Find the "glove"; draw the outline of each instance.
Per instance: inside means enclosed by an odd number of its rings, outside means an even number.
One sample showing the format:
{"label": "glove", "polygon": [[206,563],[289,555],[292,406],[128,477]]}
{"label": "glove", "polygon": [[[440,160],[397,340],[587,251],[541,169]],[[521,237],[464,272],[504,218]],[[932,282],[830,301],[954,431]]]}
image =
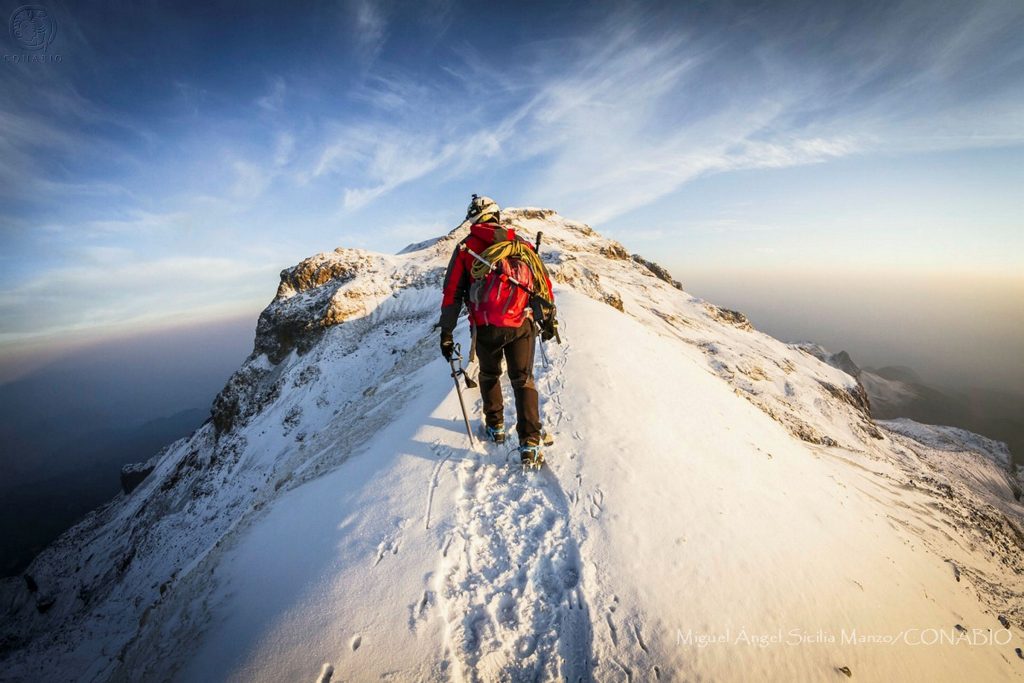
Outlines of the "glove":
{"label": "glove", "polygon": [[453,336],[451,332],[442,331],[440,337],[440,346],[441,352],[446,361],[451,361],[454,353],[454,345]]}
{"label": "glove", "polygon": [[557,324],[553,318],[549,318],[541,328],[541,339],[546,342],[555,337],[555,328]]}
{"label": "glove", "polygon": [[557,336],[557,329],[558,325],[556,317],[556,308],[552,304],[550,310],[540,326],[541,339],[546,342]]}

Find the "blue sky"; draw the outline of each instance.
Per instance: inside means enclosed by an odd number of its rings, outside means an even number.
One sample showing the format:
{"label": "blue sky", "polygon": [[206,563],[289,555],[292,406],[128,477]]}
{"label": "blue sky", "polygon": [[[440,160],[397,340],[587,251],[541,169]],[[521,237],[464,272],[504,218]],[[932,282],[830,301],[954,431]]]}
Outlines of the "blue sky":
{"label": "blue sky", "polygon": [[[1018,0],[970,2],[839,2],[533,3],[353,2],[201,4],[144,2],[44,3],[59,25],[46,63],[3,62],[0,73],[0,348],[40,344],[91,331],[113,331],[256,310],[272,298],[279,270],[308,255],[344,244],[389,252],[456,226],[471,192],[487,193],[507,205],[547,206],[585,222],[671,267],[685,284],[689,272],[752,269],[797,272],[918,271],[1023,276],[1024,249],[1024,4]],[[26,53],[5,34],[4,55]],[[0,6],[8,17],[19,2]]]}

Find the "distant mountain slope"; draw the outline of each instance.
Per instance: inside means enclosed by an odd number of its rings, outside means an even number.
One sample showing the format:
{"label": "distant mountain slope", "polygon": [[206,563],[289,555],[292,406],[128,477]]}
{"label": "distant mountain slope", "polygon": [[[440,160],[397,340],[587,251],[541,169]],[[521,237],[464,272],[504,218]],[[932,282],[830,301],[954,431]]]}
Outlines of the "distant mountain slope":
{"label": "distant mountain slope", "polygon": [[[501,446],[469,447],[447,365],[438,355],[436,331],[440,279],[464,227],[393,256],[346,248],[317,255],[283,272],[277,296],[260,317],[254,351],[216,399],[209,424],[166,449],[143,485],[90,515],[31,563],[26,581],[2,583],[4,653],[0,678],[116,680],[825,680],[1010,680],[1024,678],[1016,651],[1024,642],[1024,514],[1017,480],[990,441],[906,423],[874,423],[863,387],[850,375],[753,329],[743,316],[687,295],[663,270],[581,224],[540,209],[512,209],[505,217],[530,238],[544,231],[544,257],[556,283],[564,344],[546,346],[550,360],[537,368],[544,420],[555,438],[544,472],[524,474]],[[922,645],[933,634],[944,634],[941,644]],[[456,335],[468,347],[464,323]]]}
{"label": "distant mountain slope", "polygon": [[[108,501],[120,491],[119,473],[123,464],[148,458],[166,444],[194,431],[209,416],[206,410],[192,409],[150,421],[131,429],[110,429],[94,431],[67,441],[63,446],[63,451],[73,451],[73,462],[62,462],[62,467],[54,467],[51,476],[18,483],[6,482],[0,497],[0,571],[4,576],[19,575],[35,555],[75,522],[95,507]],[[24,456],[41,458],[45,469],[45,457],[27,451]]]}
{"label": "distant mountain slope", "polygon": [[858,379],[864,387],[870,399],[873,417],[881,419],[909,418],[923,423],[948,425],[970,430],[1003,441],[1008,445],[1017,465],[1024,466],[1024,394],[1017,394],[1007,391],[974,388],[958,391],[933,387],[925,383],[912,368],[901,366],[890,366],[877,369],[859,367],[844,350],[833,354],[817,344],[807,343],[798,345],[822,360]]}

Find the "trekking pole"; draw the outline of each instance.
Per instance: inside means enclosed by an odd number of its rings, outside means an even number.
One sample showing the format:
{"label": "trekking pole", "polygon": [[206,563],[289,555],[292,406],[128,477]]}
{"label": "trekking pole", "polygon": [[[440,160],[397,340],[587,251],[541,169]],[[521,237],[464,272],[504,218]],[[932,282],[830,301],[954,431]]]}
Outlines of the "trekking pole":
{"label": "trekking pole", "polygon": [[[463,416],[467,434],[470,440],[471,446],[475,446],[475,441],[471,430],[459,380],[459,375],[463,376],[467,382],[467,386],[472,386],[462,367],[462,363],[461,348],[460,344],[455,344],[453,350],[452,356],[449,360],[451,371],[451,377],[453,378]],[[458,360],[458,367],[456,367],[456,357]]]}
{"label": "trekking pole", "polygon": [[[545,368],[549,368],[549,363],[546,352],[542,332],[541,326],[539,321],[535,321],[537,330],[539,347],[540,347],[543,364]],[[540,254],[539,250],[542,238],[543,231],[538,231],[535,241],[534,250],[538,255]]]}
{"label": "trekking pole", "polygon": [[545,369],[549,367],[549,363],[545,348],[545,345],[541,335],[542,330],[540,324],[535,321],[535,325],[537,336],[537,342],[540,348],[543,365]]}

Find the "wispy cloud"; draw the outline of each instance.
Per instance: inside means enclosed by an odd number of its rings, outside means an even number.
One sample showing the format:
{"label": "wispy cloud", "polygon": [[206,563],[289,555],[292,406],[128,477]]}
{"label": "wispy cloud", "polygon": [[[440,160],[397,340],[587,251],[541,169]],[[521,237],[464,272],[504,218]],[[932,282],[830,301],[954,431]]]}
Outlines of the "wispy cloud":
{"label": "wispy cloud", "polygon": [[286,92],[286,85],[284,79],[279,76],[272,79],[269,91],[256,99],[256,105],[263,110],[270,112],[279,112],[284,105]]}
{"label": "wispy cloud", "polygon": [[[538,170],[534,190],[543,202],[565,205],[594,221],[605,220],[656,200],[702,174],[743,168],[774,167],[810,163],[857,152],[858,144],[852,137],[830,138],[773,132],[771,126],[785,110],[785,103],[765,101],[759,92],[754,100],[739,98],[709,112],[690,113],[685,99],[689,91],[699,97],[702,67],[714,50],[678,35],[656,40],[636,41],[636,28],[620,25],[594,41],[580,42],[574,54],[558,54],[563,67],[556,71],[529,65],[520,72],[505,70],[499,78],[496,69],[475,51],[463,49],[461,67],[447,69],[469,92],[457,101],[470,106],[450,107],[443,100],[452,96],[442,91],[408,100],[400,95],[402,79],[378,79],[362,97],[399,115],[413,108],[434,113],[434,121],[413,118],[405,127],[391,123],[344,127],[325,143],[310,177],[341,173],[377,182],[343,189],[343,208],[361,208],[404,184],[439,170],[448,175],[477,170],[497,159],[501,164],[543,155],[548,161]],[[504,114],[496,119],[475,103],[500,103]]]}
{"label": "wispy cloud", "polygon": [[[433,148],[458,150],[478,163],[456,164],[452,171],[474,169],[498,157],[503,163],[543,155],[547,161],[538,169],[533,191],[544,203],[561,205],[596,221],[603,221],[662,197],[702,174],[743,168],[774,167],[809,163],[857,152],[858,146],[852,138],[803,137],[795,133],[775,134],[770,128],[784,110],[784,103],[739,98],[714,111],[691,114],[686,103],[688,91],[699,97],[702,66],[714,50],[674,36],[657,41],[634,41],[636,29],[620,26],[594,42],[605,47],[596,51],[580,44],[578,56],[560,55],[567,64],[554,79],[540,68],[500,80],[486,78],[489,67],[474,53],[466,52],[468,82],[492,84],[485,101],[515,102],[511,95],[518,95],[519,103],[506,108],[507,114],[495,122],[480,123],[478,109],[455,113],[454,135]],[[447,155],[415,153],[416,139],[405,144],[402,131],[393,131],[382,139],[391,140],[414,162],[408,167],[398,163],[395,172],[380,174],[382,158],[401,159],[386,142],[368,165],[369,174],[388,178],[369,192],[346,190],[346,197],[358,196],[359,202],[346,201],[346,206],[359,206],[440,165]]]}
{"label": "wispy cloud", "polygon": [[[875,24],[859,25],[818,45],[822,51],[812,57],[794,52],[787,33],[770,33],[743,45],[728,30],[653,32],[643,10],[617,12],[605,26],[576,39],[569,37],[554,50],[545,45],[501,60],[464,45],[456,49],[460,62],[443,67],[458,85],[425,92],[406,85],[414,80],[392,70],[386,77],[372,75],[359,97],[392,114],[389,124],[361,124],[326,142],[313,176],[345,169],[350,176],[377,181],[342,188],[343,207],[360,208],[429,173],[475,173],[495,160],[504,164],[539,158],[530,189],[539,202],[556,205],[594,221],[605,221],[661,199],[696,178],[713,173],[762,168],[783,168],[880,151],[1014,144],[1024,140],[1020,97],[1003,88],[1002,95],[965,103],[940,95],[948,75],[970,61],[999,28],[987,11],[963,7],[963,22],[944,22],[922,3],[904,3],[885,13],[882,31]],[[813,13],[802,28],[811,33],[837,17]],[[1003,67],[1021,62],[1019,51],[998,61]],[[913,39],[924,26],[929,40]]]}
{"label": "wispy cloud", "polygon": [[[619,4],[602,13],[560,5],[522,20],[497,22],[479,7],[434,0],[415,5],[371,0],[346,0],[329,11],[296,17],[303,41],[316,34],[324,57],[310,58],[292,43],[255,64],[239,62],[230,69],[195,70],[195,65],[214,63],[219,48],[250,55],[252,44],[204,46],[148,68],[145,79],[96,78],[112,65],[88,61],[99,53],[85,50],[62,69],[0,70],[0,211],[5,264],[45,259],[58,288],[34,280],[6,289],[0,310],[23,330],[135,315],[150,290],[117,285],[145,277],[132,262],[154,267],[159,286],[175,291],[171,269],[216,288],[210,267],[231,274],[217,297],[257,284],[266,292],[263,266],[249,271],[231,249],[241,241],[268,246],[263,265],[291,254],[330,246],[339,236],[367,243],[428,236],[446,220],[394,223],[392,195],[417,198],[436,214],[442,193],[489,187],[591,222],[621,221],[679,200],[687,184],[707,176],[754,169],[780,169],[869,155],[1024,144],[1024,10],[1016,3],[931,2],[904,0],[847,12],[835,3],[768,3],[740,11],[730,3]],[[630,239],[662,240],[674,230],[733,233],[761,230],[754,211],[739,217],[712,214],[659,223]],[[163,309],[203,304],[198,298],[170,296]],[[202,261],[218,253],[225,262]]]}
{"label": "wispy cloud", "polygon": [[291,162],[294,157],[296,140],[294,135],[288,131],[283,131],[278,134],[275,145],[273,158],[272,162],[274,166],[279,167],[285,166]]}
{"label": "wispy cloud", "polygon": [[237,178],[231,188],[231,195],[237,200],[251,200],[261,196],[271,182],[271,175],[262,165],[236,159],[232,166]]}
{"label": "wispy cloud", "polygon": [[130,209],[123,217],[88,221],[70,228],[76,235],[84,237],[139,237],[171,232],[181,234],[186,231],[192,219],[191,212],[181,211],[159,213],[137,209]]}
{"label": "wispy cloud", "polygon": [[266,288],[253,284],[274,277],[280,266],[272,260],[256,261],[252,260],[204,257],[170,257],[147,259],[122,249],[91,249],[80,265],[56,269],[13,288],[0,291],[0,344],[37,336],[48,336],[79,329],[136,321],[140,322],[156,320],[185,311],[198,312],[211,307],[217,308],[244,300],[266,299]]}
{"label": "wispy cloud", "polygon": [[350,34],[354,40],[360,58],[365,64],[369,64],[376,60],[384,46],[387,36],[388,23],[386,18],[387,8],[383,0],[349,0],[349,10],[352,21]]}
{"label": "wispy cloud", "polygon": [[341,207],[348,210],[358,209],[399,187],[435,171],[446,176],[455,175],[498,154],[502,147],[503,132],[484,129],[471,129],[463,131],[410,131],[388,124],[381,123],[347,127],[338,126],[334,135],[329,136],[311,170],[301,177],[306,181],[323,177],[342,177],[359,179],[343,189]]}

